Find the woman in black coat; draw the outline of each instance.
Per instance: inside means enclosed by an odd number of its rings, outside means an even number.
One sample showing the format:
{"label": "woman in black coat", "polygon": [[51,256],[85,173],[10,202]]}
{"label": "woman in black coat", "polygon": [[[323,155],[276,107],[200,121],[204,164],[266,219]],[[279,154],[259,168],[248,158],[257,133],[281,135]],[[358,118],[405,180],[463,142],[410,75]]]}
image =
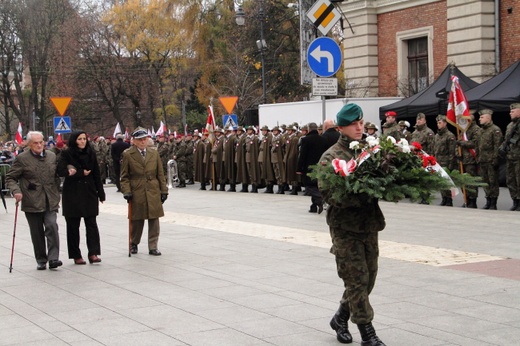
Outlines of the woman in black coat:
{"label": "woman in black coat", "polygon": [[86,229],[86,239],[88,251],[88,259],[90,263],[100,263],[100,238],[96,218],[99,212],[99,201],[105,201],[105,194],[100,177],[100,173],[95,151],[91,146],[84,131],[76,131],[71,134],[68,143],[68,148],[62,151],[57,170],[59,175],[65,177],[63,185],[62,202],[63,214],[66,220],[67,228],[67,241],[69,258],[74,259],[74,263],[79,265],[86,264],[79,247],[80,239],[79,229],[82,216],[83,217]]}

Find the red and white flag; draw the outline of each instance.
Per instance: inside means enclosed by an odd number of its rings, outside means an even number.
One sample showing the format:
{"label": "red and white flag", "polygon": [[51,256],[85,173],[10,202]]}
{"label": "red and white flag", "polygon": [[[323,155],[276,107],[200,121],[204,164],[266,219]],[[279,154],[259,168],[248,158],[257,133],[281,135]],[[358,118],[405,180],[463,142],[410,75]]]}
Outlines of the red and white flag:
{"label": "red and white flag", "polygon": [[118,122],[116,126],[113,134],[113,138],[115,138],[118,133],[122,133],[121,128],[119,122]]}
{"label": "red and white flag", "polygon": [[204,130],[204,134],[207,134],[211,142],[213,141],[213,139],[214,135],[213,135],[215,127],[215,120],[214,116],[213,109],[212,105],[209,105],[208,108],[208,116],[206,126]]}
{"label": "red and white flag", "polygon": [[156,133],[156,136],[160,136],[165,134],[165,127],[162,121],[161,120],[160,125]]}
{"label": "red and white flag", "polygon": [[124,139],[126,140],[130,140],[130,134],[128,128],[129,127],[126,127],[124,135]]}
{"label": "red and white flag", "polygon": [[462,131],[465,132],[469,125],[470,117],[469,109],[469,105],[466,97],[459,83],[459,80],[457,76],[451,76],[452,84],[449,96],[449,101],[447,113],[446,117],[448,122]]}
{"label": "red and white flag", "polygon": [[15,139],[18,144],[21,144],[23,140],[22,131],[22,124],[23,123],[19,122]]}

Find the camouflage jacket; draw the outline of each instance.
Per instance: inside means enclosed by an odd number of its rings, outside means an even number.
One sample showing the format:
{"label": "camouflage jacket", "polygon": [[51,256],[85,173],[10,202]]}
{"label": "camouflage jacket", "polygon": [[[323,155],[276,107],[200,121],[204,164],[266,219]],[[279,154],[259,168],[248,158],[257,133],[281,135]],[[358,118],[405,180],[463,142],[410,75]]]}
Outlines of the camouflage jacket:
{"label": "camouflage jacket", "polygon": [[[508,141],[505,143],[507,150],[507,160],[520,160],[520,119],[517,118],[511,121],[508,125],[506,129],[505,139]],[[515,129],[516,126],[516,131]]]}
{"label": "camouflage jacket", "polygon": [[455,157],[456,143],[455,135],[446,128],[442,128],[444,129],[439,129],[437,133],[434,138],[434,148],[432,153],[435,157],[437,161],[442,167],[450,169],[450,170],[454,168],[455,161]]}
{"label": "camouflage jacket", "polygon": [[476,144],[481,132],[481,128],[472,121],[466,131],[466,136],[467,140],[461,140],[457,141],[457,145],[461,147],[462,157],[462,162],[464,165],[469,164],[469,165],[476,164],[476,149],[477,145]]}
{"label": "camouflage jacket", "polygon": [[398,141],[399,141],[401,137],[400,133],[400,129],[398,125],[398,123],[388,124],[390,123],[386,123],[382,126],[383,130],[383,137],[387,137],[390,136],[394,138]]}
{"label": "camouflage jacket", "polygon": [[[339,204],[337,204],[330,200],[331,191],[323,188],[323,184],[318,179],[318,185],[324,199],[329,205],[327,209],[327,224],[332,228],[339,229],[345,232],[364,233],[371,233],[383,230],[385,226],[385,219],[376,199],[371,198],[365,194],[353,194],[346,198]],[[319,162],[330,165],[333,159],[337,158],[342,159],[347,161],[354,157],[354,151],[349,149],[349,145],[352,140],[347,137],[342,135],[336,144],[329,148],[321,157]]]}
{"label": "camouflage jacket", "polygon": [[433,151],[434,132],[425,124],[424,125],[416,126],[416,130],[412,133],[411,138],[411,142],[416,142],[420,143],[423,149],[426,153],[431,154]]}
{"label": "camouflage jacket", "polygon": [[482,125],[482,130],[478,139],[477,146],[477,159],[479,163],[490,163],[498,166],[498,152],[499,148],[503,141],[503,137],[502,132],[499,127],[490,122],[490,123]]}

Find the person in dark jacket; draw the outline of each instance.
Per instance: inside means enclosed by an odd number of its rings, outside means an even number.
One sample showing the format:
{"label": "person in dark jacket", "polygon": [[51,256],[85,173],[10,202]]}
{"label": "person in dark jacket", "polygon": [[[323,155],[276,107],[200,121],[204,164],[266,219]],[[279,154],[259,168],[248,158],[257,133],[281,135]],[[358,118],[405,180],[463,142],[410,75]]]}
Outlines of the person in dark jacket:
{"label": "person in dark jacket", "polygon": [[328,143],[328,147],[329,147],[335,144],[338,140],[341,134],[337,131],[334,120],[330,119],[326,119],[324,122],[323,127],[323,131],[324,131],[321,136],[322,136],[326,139]]}
{"label": "person in dark jacket", "polygon": [[120,180],[121,165],[122,155],[123,151],[129,148],[130,144],[123,141],[124,135],[120,133],[116,135],[116,142],[112,143],[110,151],[112,158],[113,162],[114,174],[115,181],[114,182],[117,188],[118,193],[121,191]]}
{"label": "person in dark jacket", "polygon": [[86,240],[88,251],[88,259],[91,264],[102,262],[98,255],[101,255],[99,230],[97,224],[96,218],[99,213],[99,202],[105,202],[105,196],[98,163],[96,153],[87,138],[87,134],[83,131],[73,131],[69,139],[68,148],[61,152],[57,170],[59,176],[65,177],[62,194],[63,212],[67,226],[67,242],[69,258],[74,260],[74,264],[81,265],[87,264],[82,256],[80,248],[80,222],[83,217],[86,230]]}
{"label": "person in dark jacket", "polygon": [[308,126],[309,132],[307,135],[301,138],[301,145],[298,159],[297,172],[298,174],[302,175],[305,188],[305,191],[310,194],[312,203],[308,212],[314,213],[318,212],[320,215],[323,210],[323,203],[321,194],[318,188],[317,180],[312,179],[307,175],[311,170],[309,167],[318,163],[321,156],[329,147],[327,139],[324,137],[319,135],[318,131],[318,127],[316,123],[310,123]]}

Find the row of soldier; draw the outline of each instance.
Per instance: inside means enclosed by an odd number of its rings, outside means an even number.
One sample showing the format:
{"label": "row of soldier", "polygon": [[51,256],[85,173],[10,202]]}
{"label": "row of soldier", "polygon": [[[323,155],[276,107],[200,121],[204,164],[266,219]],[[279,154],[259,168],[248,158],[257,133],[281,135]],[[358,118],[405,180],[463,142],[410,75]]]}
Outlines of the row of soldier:
{"label": "row of soldier", "polygon": [[[480,126],[478,126],[472,113],[468,127],[459,140],[448,128],[446,116],[442,115],[437,116],[437,134],[427,126],[425,114],[419,113],[416,118],[415,132],[409,132],[404,121],[396,122],[396,113],[391,111],[386,113],[386,121],[383,127],[383,134],[397,139],[405,138],[410,142],[418,142],[424,151],[436,157],[438,163],[442,166],[451,170],[462,168],[462,171],[473,176],[480,176],[487,185],[484,189],[486,200],[483,209],[497,209],[497,201],[499,194],[499,164],[500,158],[507,159],[506,166],[506,182],[513,204],[510,210],[520,211],[520,103],[510,104],[511,123],[507,126],[505,137],[499,127],[492,122],[493,111],[489,109],[483,109],[478,112]],[[478,188],[466,190],[466,206],[470,208],[477,208]],[[452,197],[450,191],[443,191],[441,206],[453,206]]]}

